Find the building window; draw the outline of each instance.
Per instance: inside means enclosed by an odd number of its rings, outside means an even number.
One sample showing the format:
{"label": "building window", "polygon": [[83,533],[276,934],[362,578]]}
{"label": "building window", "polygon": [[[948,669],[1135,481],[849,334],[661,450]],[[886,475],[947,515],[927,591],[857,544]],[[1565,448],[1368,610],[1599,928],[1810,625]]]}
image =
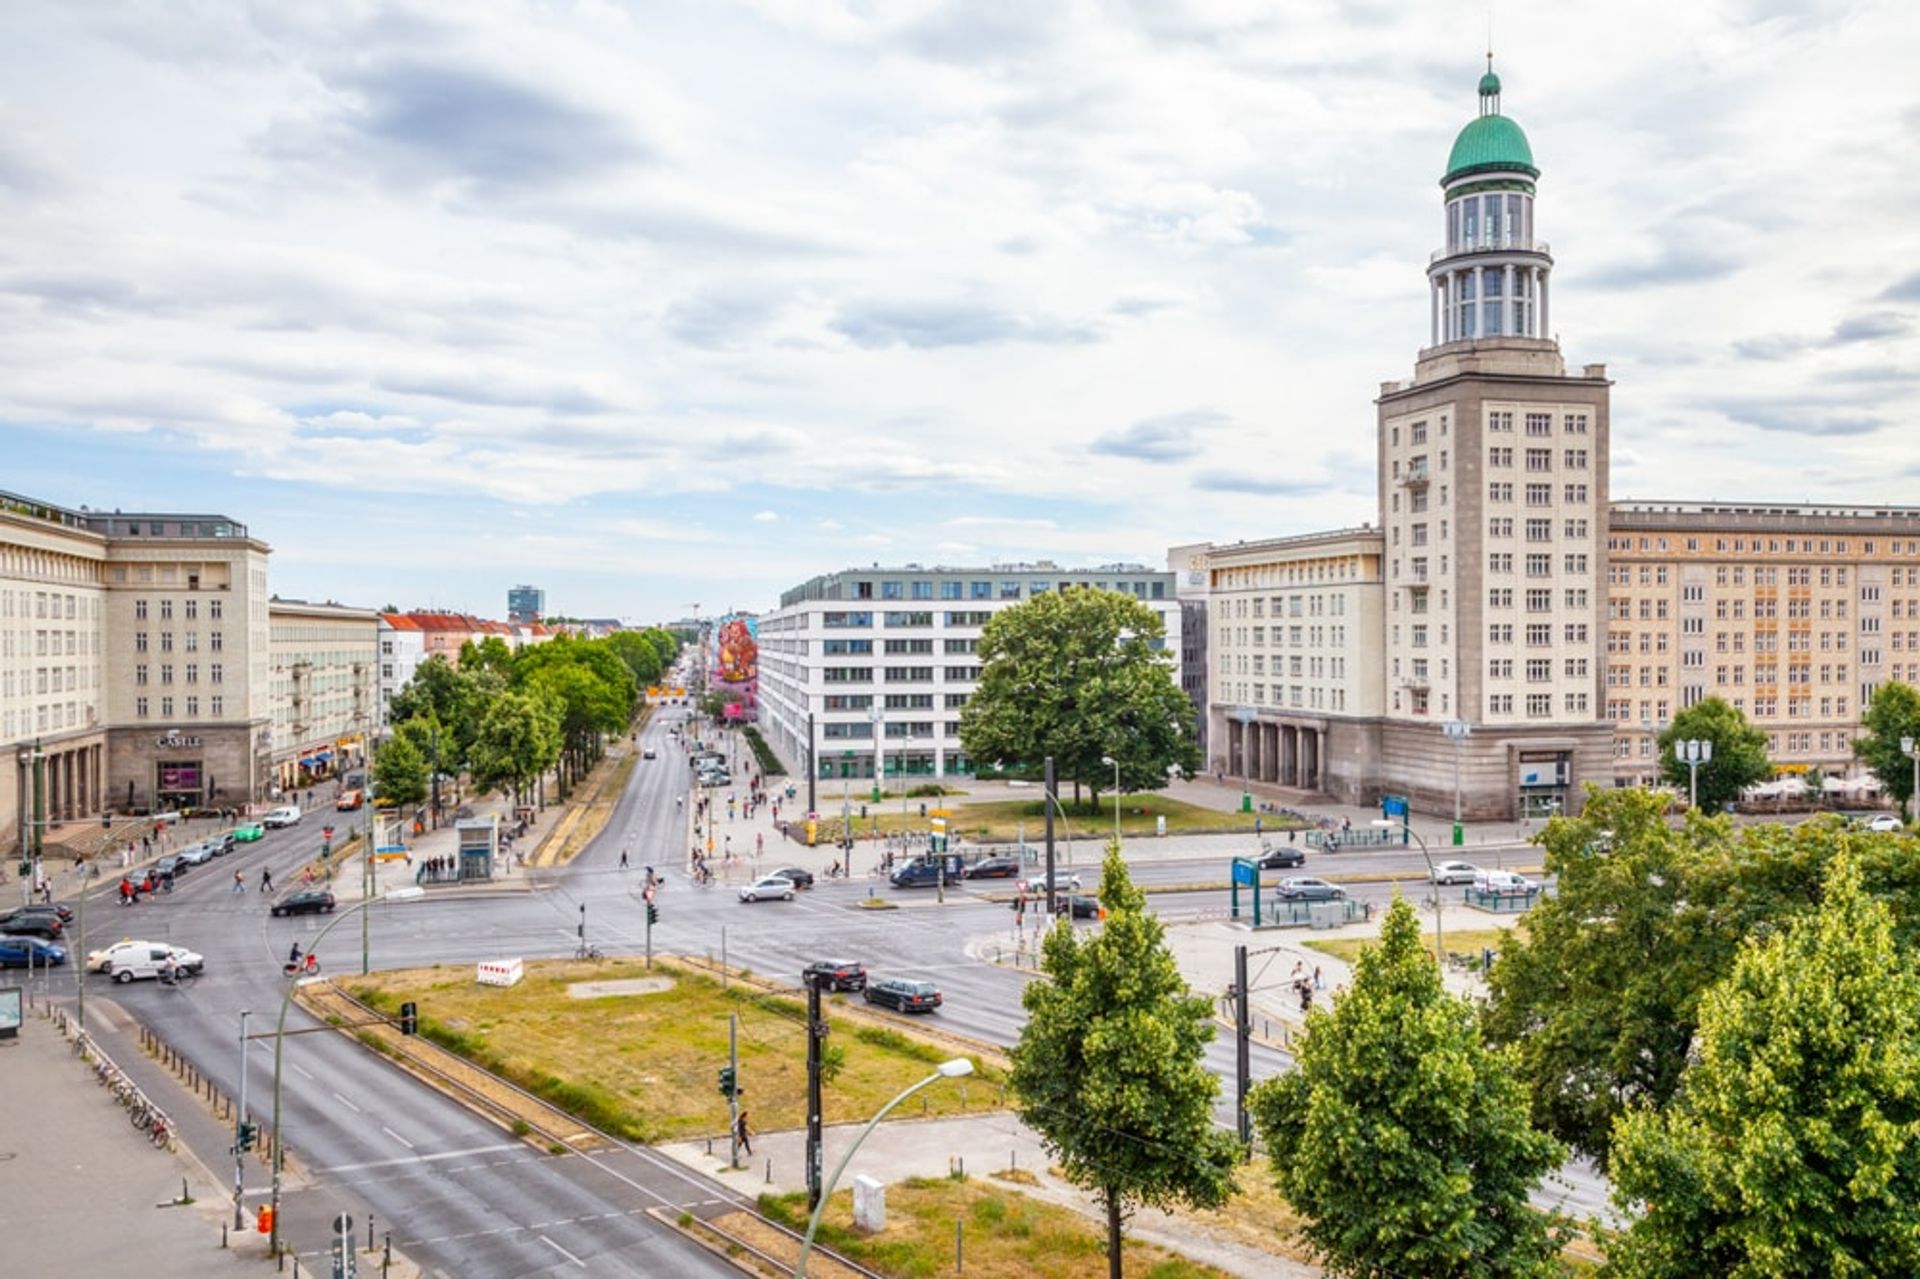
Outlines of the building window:
{"label": "building window", "polygon": [[147,652],[149,646],[148,633],[144,631],[135,632],[135,651],[142,653]]}
{"label": "building window", "polygon": [[140,718],[145,718],[149,716],[149,705],[148,698],[144,696],[138,696],[135,701],[136,716]]}
{"label": "building window", "polygon": [[148,619],[148,601],[145,599],[139,599],[134,602],[134,616],[136,620],[144,621]]}

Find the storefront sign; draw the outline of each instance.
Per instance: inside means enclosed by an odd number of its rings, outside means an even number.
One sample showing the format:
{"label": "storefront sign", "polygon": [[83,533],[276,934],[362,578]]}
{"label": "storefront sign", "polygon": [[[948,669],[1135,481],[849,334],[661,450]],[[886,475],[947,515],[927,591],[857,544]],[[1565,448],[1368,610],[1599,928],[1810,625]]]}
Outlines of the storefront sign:
{"label": "storefront sign", "polygon": [[197,736],[186,736],[175,733],[168,733],[155,738],[155,746],[160,749],[188,749],[201,747],[201,739]]}

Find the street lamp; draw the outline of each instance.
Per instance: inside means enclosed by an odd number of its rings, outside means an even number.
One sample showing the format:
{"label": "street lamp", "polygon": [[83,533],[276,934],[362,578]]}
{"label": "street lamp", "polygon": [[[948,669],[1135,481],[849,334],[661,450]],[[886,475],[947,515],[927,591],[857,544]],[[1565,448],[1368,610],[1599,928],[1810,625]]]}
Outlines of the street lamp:
{"label": "street lamp", "polygon": [[1444,975],[1444,945],[1442,927],[1442,912],[1439,887],[1428,848],[1423,838],[1413,830],[1408,820],[1403,816],[1398,823],[1386,818],[1376,819],[1371,823],[1376,828],[1393,829],[1396,825],[1417,844],[1427,865],[1435,915],[1436,947],[1436,956]]}
{"label": "street lamp", "polygon": [[812,1213],[794,1271],[795,1279],[804,1279],[808,1259],[817,1230],[834,1187],[857,1149],[885,1117],[915,1093],[943,1079],[964,1077],[973,1073],[974,1067],[970,1059],[958,1058],[941,1063],[932,1074],[910,1086],[883,1107],[869,1122],[838,1162],[833,1172],[822,1188],[819,1200]]}
{"label": "street lamp", "polygon": [[1112,766],[1114,773],[1114,839],[1117,846],[1121,842],[1121,794],[1120,765],[1116,758],[1104,755],[1100,762]]}
{"label": "street lamp", "polygon": [[1463,846],[1464,841],[1462,818],[1461,777],[1461,752],[1464,741],[1471,735],[1471,724],[1463,720],[1446,721],[1442,726],[1444,735],[1453,741],[1454,785],[1454,812],[1452,842],[1455,847]]}
{"label": "street lamp", "polygon": [[1908,808],[1909,820],[1913,820],[1913,814],[1920,810],[1916,808],[1916,804],[1920,804],[1920,747],[1916,747],[1916,739],[1912,736],[1903,736],[1900,743],[1902,753],[1912,759],[1914,764],[1914,786],[1910,794]]}
{"label": "street lamp", "polygon": [[876,700],[870,710],[869,718],[872,725],[875,748],[873,780],[871,791],[871,803],[878,805],[881,800],[881,778],[883,770],[883,731],[884,717],[880,703]]}
{"label": "street lamp", "polygon": [[1243,786],[1241,810],[1244,814],[1252,811],[1249,774],[1250,764],[1250,749],[1247,730],[1257,721],[1258,713],[1253,707],[1241,706],[1234,710],[1232,717],[1242,725],[1241,742],[1241,771]]}
{"label": "street lamp", "polygon": [[1699,767],[1711,761],[1713,744],[1711,740],[1688,739],[1675,743],[1676,755],[1689,766],[1690,782],[1690,809],[1697,809],[1697,779]]}

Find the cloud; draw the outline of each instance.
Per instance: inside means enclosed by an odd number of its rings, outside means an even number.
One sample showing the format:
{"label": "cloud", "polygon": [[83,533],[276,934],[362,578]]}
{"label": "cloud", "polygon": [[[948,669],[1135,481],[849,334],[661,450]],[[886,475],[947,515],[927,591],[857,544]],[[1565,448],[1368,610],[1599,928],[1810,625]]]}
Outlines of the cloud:
{"label": "cloud", "polygon": [[1741,269],[1746,263],[1721,249],[1671,246],[1653,255],[1629,258],[1589,267],[1573,278],[1582,290],[1614,291],[1653,288],[1678,284],[1695,284],[1722,279]]}
{"label": "cloud", "polygon": [[1845,405],[1806,400],[1779,400],[1762,402],[1733,400],[1710,405],[1734,422],[1770,433],[1801,435],[1813,438],[1836,438],[1872,434],[1888,424],[1882,417]]}
{"label": "cloud", "polygon": [[862,301],[842,306],[828,327],[863,348],[875,349],[900,346],[923,349],[1006,343],[1083,344],[1099,341],[1097,332],[1088,326],[1021,314],[975,303]]}
{"label": "cloud", "polygon": [[779,518],[778,514],[774,511],[770,510],[761,510],[752,517],[754,521],[758,522],[767,523],[776,522]]}
{"label": "cloud", "polygon": [[1733,350],[1744,358],[1765,361],[1784,359],[1811,349],[1832,348],[1862,343],[1875,342],[1904,335],[1912,328],[1911,321],[1902,315],[1890,312],[1878,312],[1853,316],[1838,322],[1825,338],[1804,335],[1778,334],[1734,341]]}
{"label": "cloud", "polygon": [[1114,212],[1124,227],[1143,236],[1187,245],[1226,246],[1279,243],[1285,237],[1267,222],[1259,200],[1247,191],[1211,187],[1203,183],[1162,181],[1153,184]]}
{"label": "cloud", "polygon": [[1830,346],[1872,341],[1904,335],[1911,327],[1911,321],[1896,313],[1882,312],[1851,317],[1838,323],[1827,342]]}
{"label": "cloud", "polygon": [[1197,472],[1191,478],[1192,486],[1205,491],[1291,497],[1313,496],[1334,490],[1333,482],[1324,478],[1297,476],[1266,476],[1245,472],[1211,469]]}
{"label": "cloud", "polygon": [[1203,409],[1139,420],[1127,427],[1099,436],[1088,448],[1093,453],[1146,461],[1179,461],[1191,459],[1199,454],[1202,446],[1195,437],[1199,432],[1226,424],[1229,419],[1217,411]]}
{"label": "cloud", "polygon": [[[1916,272],[1887,287],[1879,296],[1881,300],[1894,301],[1909,301],[1920,302],[1920,272]],[[1916,108],[1916,126],[1920,126],[1920,108]]]}

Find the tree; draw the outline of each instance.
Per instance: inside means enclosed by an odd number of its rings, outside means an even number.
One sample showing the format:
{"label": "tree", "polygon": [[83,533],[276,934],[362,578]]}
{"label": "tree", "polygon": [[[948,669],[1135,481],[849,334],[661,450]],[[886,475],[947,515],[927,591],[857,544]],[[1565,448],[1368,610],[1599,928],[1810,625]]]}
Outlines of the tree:
{"label": "tree", "polygon": [[1675,1103],[1662,1111],[1642,1109],[1622,1118],[1615,1135],[1615,1198],[1635,1219],[1610,1252],[1608,1273],[1627,1279],[1665,1279],[1706,1274],[1746,1277],[1785,1275],[1875,1276],[1920,1274],[1920,982],[1894,940],[1891,912],[1866,892],[1852,859],[1841,856],[1830,867],[1823,905],[1784,931],[1744,946],[1729,977],[1708,994],[1701,1007],[1697,1053]]}
{"label": "tree", "polygon": [[1737,799],[1744,789],[1767,779],[1772,773],[1765,732],[1749,723],[1743,713],[1720,697],[1709,697],[1679,712],[1658,739],[1663,776],[1686,793],[1691,782],[1691,769],[1678,755],[1676,743],[1688,740],[1700,740],[1712,742],[1712,760],[1698,768],[1698,805],[1710,812],[1721,811],[1725,804]]}
{"label": "tree", "polygon": [[411,739],[406,734],[396,733],[380,744],[374,757],[372,772],[377,796],[396,805],[417,805],[426,799],[429,767],[427,762]]}
{"label": "tree", "polygon": [[463,643],[459,652],[459,666],[461,670],[470,672],[491,671],[497,672],[504,677],[510,675],[516,663],[515,653],[499,635],[486,635],[476,642],[470,639]]}
{"label": "tree", "polygon": [[1090,787],[1095,804],[1114,773],[1103,757],[1120,761],[1122,789],[1143,790],[1164,788],[1171,767],[1194,771],[1201,762],[1192,734],[1193,710],[1167,655],[1153,646],[1165,635],[1158,613],[1130,596],[1111,591],[1077,590],[1047,593],[994,615],[984,627],[978,650],[983,672],[962,713],[961,736],[969,758],[983,762],[1016,762],[1036,767],[1049,754],[1055,759],[1057,776]]}
{"label": "tree", "polygon": [[1444,992],[1437,967],[1423,946],[1414,908],[1397,894],[1385,918],[1379,944],[1362,951],[1352,985],[1330,1012],[1312,1011],[1295,1071],[1262,1082],[1250,1095],[1249,1108],[1269,1148],[1277,1186],[1309,1220],[1304,1233],[1334,1274],[1360,1276],[1531,1276],[1563,1273],[1556,1257],[1567,1236],[1561,1223],[1532,1209],[1528,1193],[1565,1155],[1559,1142],[1531,1127],[1526,1092],[1505,1054],[1483,1043],[1471,1002]]}
{"label": "tree", "polygon": [[457,669],[436,653],[420,663],[406,685],[393,695],[389,707],[390,722],[401,723],[417,719],[434,719],[449,731],[456,745],[454,757],[441,760],[442,768],[450,772],[465,763],[481,712],[494,692],[503,686],[497,675],[484,670]]}
{"label": "tree", "polygon": [[475,785],[484,790],[508,788],[516,799],[523,799],[535,781],[558,760],[561,747],[560,708],[534,693],[511,691],[495,698],[480,719],[471,752],[470,770]]}
{"label": "tree", "polygon": [[607,637],[604,644],[627,665],[635,682],[643,686],[657,684],[664,667],[659,648],[649,639],[649,633],[633,631],[621,631]]}
{"label": "tree", "polygon": [[1216,1207],[1230,1195],[1239,1145],[1232,1135],[1213,1126],[1211,1111],[1220,1083],[1203,1065],[1204,1048],[1213,1035],[1209,1000],[1190,994],[1165,943],[1163,924],[1145,910],[1144,894],[1132,884],[1116,843],[1108,845],[1099,897],[1108,914],[1104,928],[1082,942],[1063,917],[1043,944],[1043,970],[1051,980],[1031,981],[1022,995],[1029,1017],[1012,1055],[1010,1084],[1020,1114],[1057,1156],[1068,1180],[1092,1190],[1107,1211],[1109,1275],[1121,1276],[1123,1220],[1136,1205]]}
{"label": "tree", "polygon": [[1920,689],[1895,680],[1875,690],[1862,721],[1868,733],[1853,742],[1853,754],[1873,772],[1889,796],[1896,800],[1912,821],[1913,776],[1914,762],[1901,749],[1902,738],[1912,738],[1920,743]]}

